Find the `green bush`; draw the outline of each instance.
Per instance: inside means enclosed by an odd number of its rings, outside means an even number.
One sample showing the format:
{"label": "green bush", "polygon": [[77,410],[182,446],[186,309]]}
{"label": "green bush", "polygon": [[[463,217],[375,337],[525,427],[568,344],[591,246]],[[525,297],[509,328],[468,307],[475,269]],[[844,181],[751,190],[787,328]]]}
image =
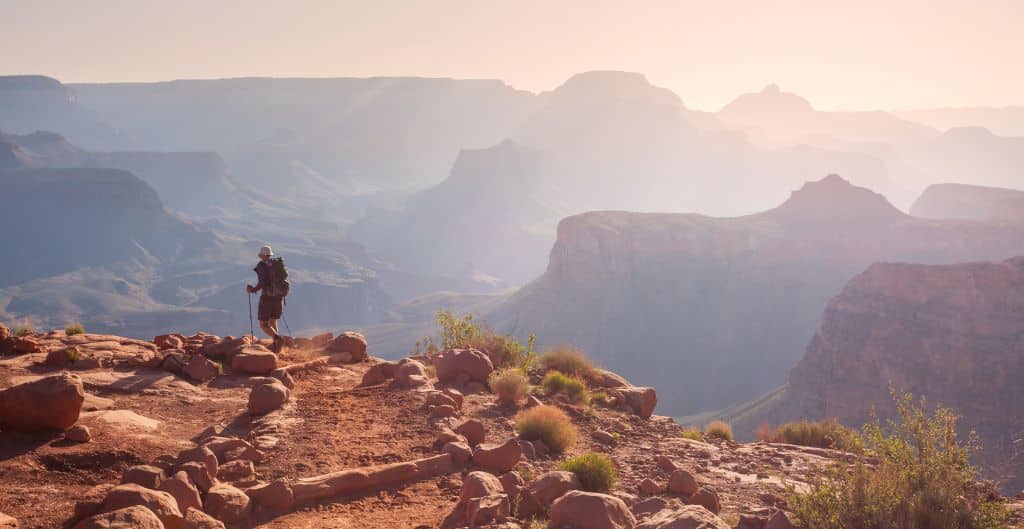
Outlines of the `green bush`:
{"label": "green bush", "polygon": [[23,337],[31,334],[35,331],[30,323],[26,323],[11,329],[12,335],[18,337]]}
{"label": "green bush", "polygon": [[613,488],[618,478],[617,472],[613,462],[604,454],[594,452],[570,458],[557,466],[558,470],[573,472],[580,481],[583,490],[591,492],[608,492]]}
{"label": "green bush", "polygon": [[456,348],[474,348],[488,353],[490,357],[498,359],[498,367],[508,366],[522,368],[525,372],[535,363],[537,356],[535,352],[536,336],[531,333],[526,344],[521,344],[514,336],[498,334],[485,324],[477,323],[471,313],[459,317],[444,309],[439,309],[436,318],[441,341],[440,347],[429,336],[416,343],[412,354],[416,355],[425,354],[430,355]]}
{"label": "green bush", "polygon": [[705,429],[706,434],[710,437],[717,438],[729,441],[733,440],[733,432],[730,425],[721,421],[713,421],[707,425]]}
{"label": "green bush", "polygon": [[491,390],[497,397],[500,402],[508,404],[516,404],[526,397],[529,391],[529,381],[526,375],[521,369],[514,367],[508,367],[492,372],[488,378],[488,382]]}
{"label": "green bush", "polygon": [[703,436],[702,432],[698,429],[692,428],[686,428],[681,432],[681,436],[684,438],[697,441],[703,441]]}
{"label": "green bush", "polygon": [[520,438],[529,441],[541,440],[552,451],[558,453],[563,452],[575,444],[578,436],[578,431],[568,416],[561,410],[553,406],[541,405],[526,410],[520,413],[516,420],[515,429]]}
{"label": "green bush", "polygon": [[1007,511],[1002,504],[989,500],[987,492],[980,488],[975,480],[977,472],[969,461],[970,454],[978,448],[973,432],[966,443],[959,442],[956,431],[957,416],[949,409],[938,407],[929,415],[923,398],[917,405],[910,394],[899,395],[892,389],[898,416],[885,427],[876,419],[866,425],[858,437],[863,446],[863,456],[851,467],[839,462],[812,479],[805,495],[790,491],[789,503],[800,524],[807,529],[862,528],[921,529],[994,529],[1006,527]]}
{"label": "green bush", "polygon": [[859,438],[856,432],[841,425],[834,418],[818,421],[803,421],[786,423],[770,431],[765,441],[776,443],[784,443],[822,448],[828,448],[849,451],[857,451],[859,447]]}
{"label": "green bush", "polygon": [[562,394],[567,396],[570,401],[576,404],[587,404],[590,400],[589,392],[584,382],[576,377],[569,376],[557,371],[551,371],[545,375],[541,383],[542,388],[549,395]]}
{"label": "green bush", "polygon": [[64,330],[66,335],[69,336],[77,335],[85,333],[85,329],[83,325],[79,323],[75,323],[67,326]]}
{"label": "green bush", "polygon": [[81,358],[81,354],[78,348],[74,346],[70,346],[64,350],[67,360],[72,363],[77,362]]}
{"label": "green bush", "polygon": [[579,377],[585,377],[595,370],[595,367],[582,351],[572,348],[563,346],[547,351],[540,356],[540,361],[543,368],[547,371],[557,371]]}

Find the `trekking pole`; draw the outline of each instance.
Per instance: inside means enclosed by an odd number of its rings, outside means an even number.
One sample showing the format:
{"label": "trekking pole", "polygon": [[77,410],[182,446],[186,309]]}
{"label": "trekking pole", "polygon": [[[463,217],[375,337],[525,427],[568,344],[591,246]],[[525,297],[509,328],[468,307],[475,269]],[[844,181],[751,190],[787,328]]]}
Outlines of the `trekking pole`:
{"label": "trekking pole", "polygon": [[251,298],[252,300],[252,293],[249,291],[248,296],[249,313],[250,319],[250,336],[252,341],[255,341],[254,336],[253,318],[252,307]]}
{"label": "trekking pole", "polygon": [[[282,312],[282,320],[284,323],[289,337],[293,337],[292,333],[289,326],[286,318]],[[286,298],[283,302],[285,307],[287,305],[286,300]]]}

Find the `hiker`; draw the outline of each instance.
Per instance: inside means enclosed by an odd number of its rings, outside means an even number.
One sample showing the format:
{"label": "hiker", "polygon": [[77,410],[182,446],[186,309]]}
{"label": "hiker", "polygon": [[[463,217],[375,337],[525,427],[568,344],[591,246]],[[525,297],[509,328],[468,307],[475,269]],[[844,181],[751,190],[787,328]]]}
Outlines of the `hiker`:
{"label": "hiker", "polygon": [[279,352],[283,345],[283,340],[278,331],[277,321],[281,318],[283,310],[285,297],[288,293],[289,285],[283,259],[279,257],[275,257],[270,246],[263,246],[258,253],[260,260],[254,269],[258,278],[257,286],[246,285],[246,289],[249,294],[261,292],[258,305],[258,318],[260,327],[273,341],[271,348],[274,352]]}

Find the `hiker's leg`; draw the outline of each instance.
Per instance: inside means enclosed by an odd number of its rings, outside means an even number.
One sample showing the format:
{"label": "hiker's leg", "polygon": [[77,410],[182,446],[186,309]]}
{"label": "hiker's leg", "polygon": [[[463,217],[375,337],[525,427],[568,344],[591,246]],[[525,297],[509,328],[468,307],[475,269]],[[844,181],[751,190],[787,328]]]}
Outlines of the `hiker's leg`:
{"label": "hiker's leg", "polygon": [[[277,335],[276,330],[276,320],[260,320],[259,325],[261,329],[267,336],[272,338]],[[271,322],[275,323],[271,326]]]}
{"label": "hiker's leg", "polygon": [[275,337],[279,336],[277,321],[279,320],[275,319],[271,319],[267,321],[268,325],[268,326],[272,331],[273,332],[272,336]]}

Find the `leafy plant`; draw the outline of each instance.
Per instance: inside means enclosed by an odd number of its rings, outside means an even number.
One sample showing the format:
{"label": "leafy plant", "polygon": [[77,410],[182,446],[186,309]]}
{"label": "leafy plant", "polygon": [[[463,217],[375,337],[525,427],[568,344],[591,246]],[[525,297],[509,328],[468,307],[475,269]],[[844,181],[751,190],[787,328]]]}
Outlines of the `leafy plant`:
{"label": "leafy plant", "polygon": [[556,371],[551,371],[545,375],[540,385],[548,395],[563,394],[567,396],[571,402],[578,404],[585,404],[590,402],[590,395],[585,383],[581,380],[575,377]]}
{"label": "leafy plant", "polygon": [[512,336],[499,334],[485,324],[476,322],[472,314],[467,314],[460,317],[447,310],[439,309],[435,319],[439,331],[441,344],[437,346],[432,337],[426,337],[416,343],[412,355],[432,355],[455,348],[473,348],[486,352],[490,357],[498,359],[498,365],[516,367],[528,371],[537,360],[535,349],[537,337],[531,333],[525,345]]}
{"label": "leafy plant", "polygon": [[575,444],[578,436],[578,430],[567,415],[561,410],[556,407],[548,405],[541,405],[526,410],[520,413],[516,420],[515,429],[521,439],[532,441],[540,440],[552,451],[558,453],[563,452]]}
{"label": "leafy plant", "polygon": [[591,452],[586,454],[574,457],[562,462],[557,466],[558,470],[573,472],[580,481],[583,490],[593,492],[608,492],[613,488],[618,478],[617,470],[611,459],[604,454]]}
{"label": "leafy plant", "polygon": [[526,375],[520,368],[514,367],[508,367],[492,372],[488,379],[488,383],[491,390],[498,398],[500,402],[508,404],[514,404],[520,401],[526,397],[529,391],[529,381]]}
{"label": "leafy plant", "polygon": [[703,436],[702,432],[698,429],[690,428],[686,428],[681,432],[681,436],[684,438],[697,441],[703,441]]}
{"label": "leafy plant", "polygon": [[540,357],[540,361],[543,368],[547,371],[559,371],[563,373],[579,377],[586,377],[595,370],[595,366],[586,356],[584,352],[570,347],[563,346],[544,352]]}
{"label": "leafy plant", "polygon": [[65,327],[64,331],[67,336],[72,336],[86,333],[83,325],[79,323],[74,323]]}
{"label": "leafy plant", "polygon": [[863,456],[851,467],[839,462],[812,479],[807,494],[797,494],[791,487],[789,504],[801,525],[808,529],[857,528],[924,529],[994,529],[1004,527],[1008,512],[1002,504],[989,500],[989,494],[975,482],[977,471],[968,458],[979,446],[973,431],[965,443],[960,443],[956,430],[958,418],[951,410],[939,406],[929,415],[924,398],[917,403],[909,393],[901,394],[890,388],[898,416],[884,427],[876,417],[865,426],[859,435]]}
{"label": "leafy plant", "polygon": [[707,425],[704,432],[710,437],[717,438],[729,441],[733,440],[733,432],[730,425],[722,421],[713,421]]}

